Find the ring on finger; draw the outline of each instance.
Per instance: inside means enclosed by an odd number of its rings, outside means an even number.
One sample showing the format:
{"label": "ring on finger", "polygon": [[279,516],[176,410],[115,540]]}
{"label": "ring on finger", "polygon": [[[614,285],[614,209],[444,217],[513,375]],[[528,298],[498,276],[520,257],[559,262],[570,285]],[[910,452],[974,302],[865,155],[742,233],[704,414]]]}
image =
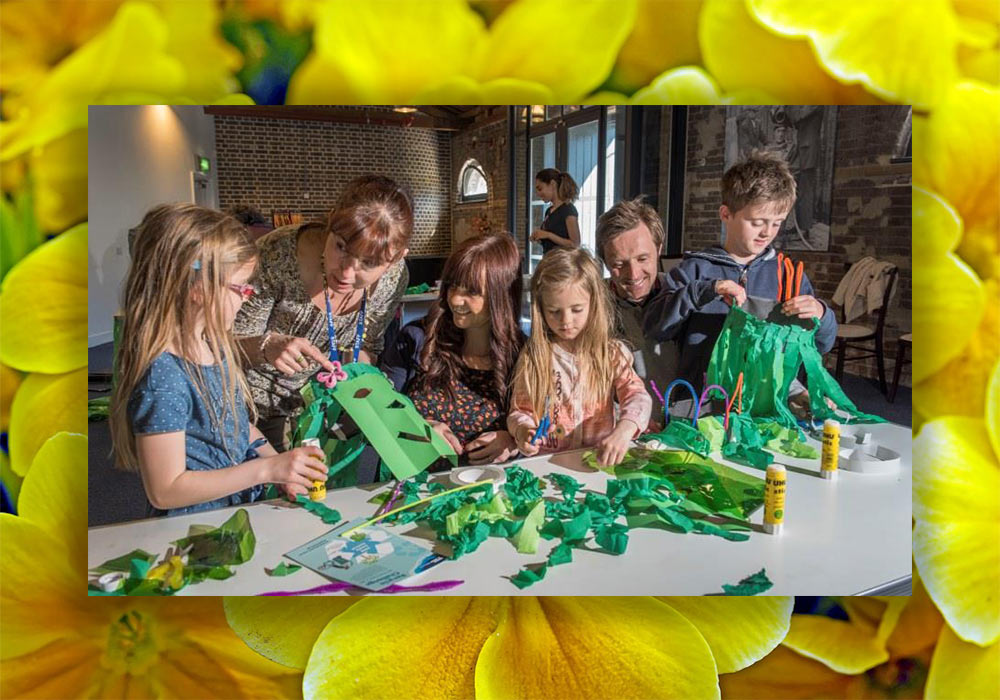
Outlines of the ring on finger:
{"label": "ring on finger", "polygon": [[307,361],[306,360],[304,356],[300,354],[296,357],[296,361],[303,364]]}

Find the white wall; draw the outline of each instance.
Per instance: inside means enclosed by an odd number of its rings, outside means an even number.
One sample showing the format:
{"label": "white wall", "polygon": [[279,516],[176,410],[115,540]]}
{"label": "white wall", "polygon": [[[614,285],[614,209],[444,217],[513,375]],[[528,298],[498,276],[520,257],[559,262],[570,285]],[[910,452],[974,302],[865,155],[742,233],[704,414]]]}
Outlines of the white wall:
{"label": "white wall", "polygon": [[111,341],[112,317],[119,307],[120,291],[129,264],[127,241],[128,230],[138,224],[147,210],[160,202],[192,202],[191,174],[195,167],[195,154],[207,156],[211,161],[208,195],[212,206],[218,206],[214,117],[205,115],[201,106],[161,106],[93,106],[89,108],[88,140],[89,296],[88,347]]}

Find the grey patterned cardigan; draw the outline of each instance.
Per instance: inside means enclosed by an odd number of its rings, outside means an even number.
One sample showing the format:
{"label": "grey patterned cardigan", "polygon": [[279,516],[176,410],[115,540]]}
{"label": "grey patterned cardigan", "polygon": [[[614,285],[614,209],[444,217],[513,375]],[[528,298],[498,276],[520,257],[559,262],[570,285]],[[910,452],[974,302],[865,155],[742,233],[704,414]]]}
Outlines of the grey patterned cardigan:
{"label": "grey patterned cardigan", "polygon": [[[243,349],[248,361],[245,372],[260,419],[297,415],[303,406],[299,391],[318,367],[303,371],[288,377],[266,362],[260,350],[261,340],[268,331],[306,339],[326,354],[329,348],[325,313],[315,306],[303,286],[296,257],[298,239],[304,227],[299,224],[277,228],[258,240],[259,260],[254,282],[259,292],[242,305],[234,323],[234,333]],[[363,347],[376,363],[382,351],[386,329],[393,318],[408,283],[408,273],[404,261],[400,260],[388,268],[376,285],[368,300]],[[353,345],[358,311],[333,317],[339,346]]]}

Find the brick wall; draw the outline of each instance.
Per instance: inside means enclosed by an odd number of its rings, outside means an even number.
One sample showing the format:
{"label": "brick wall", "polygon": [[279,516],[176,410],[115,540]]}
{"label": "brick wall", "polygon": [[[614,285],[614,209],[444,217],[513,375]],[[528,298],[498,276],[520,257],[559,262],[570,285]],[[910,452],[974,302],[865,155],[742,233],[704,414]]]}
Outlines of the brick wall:
{"label": "brick wall", "polygon": [[[911,330],[912,251],[911,236],[911,163],[892,163],[891,159],[906,111],[897,107],[844,106],[838,108],[831,211],[831,246],[828,252],[793,251],[794,259],[801,260],[820,297],[829,301],[845,271],[845,265],[868,255],[897,264],[899,270],[898,287],[886,318],[885,329],[886,370],[891,380],[898,336]],[[689,250],[720,244],[721,224],[718,217],[720,181],[724,168],[725,107],[690,107],[689,112],[684,222],[684,249]],[[871,377],[877,376],[874,359],[847,364],[845,371]],[[910,375],[908,365],[904,370],[902,382],[909,386]],[[874,324],[874,319],[864,317],[855,323]],[[832,353],[826,358],[829,366],[832,362]]]}
{"label": "brick wall", "polygon": [[[508,135],[506,119],[490,122],[497,114],[491,109],[482,115],[477,123],[455,134],[452,139],[451,150],[452,244],[455,245],[481,231],[488,230],[496,232],[507,230],[507,214],[509,183]],[[471,159],[477,161],[486,176],[488,187],[488,198],[485,202],[461,203],[459,181],[464,164]],[[493,109],[500,110],[506,115],[506,106]]]}
{"label": "brick wall", "polygon": [[322,219],[332,207],[345,184],[358,175],[373,173],[389,176],[410,188],[414,197],[415,225],[410,247],[410,255],[444,255],[451,250],[453,186],[450,133],[428,129],[279,119],[216,116],[215,123],[220,207],[225,208],[234,204],[250,204],[270,216],[275,209],[300,211],[309,219]]}

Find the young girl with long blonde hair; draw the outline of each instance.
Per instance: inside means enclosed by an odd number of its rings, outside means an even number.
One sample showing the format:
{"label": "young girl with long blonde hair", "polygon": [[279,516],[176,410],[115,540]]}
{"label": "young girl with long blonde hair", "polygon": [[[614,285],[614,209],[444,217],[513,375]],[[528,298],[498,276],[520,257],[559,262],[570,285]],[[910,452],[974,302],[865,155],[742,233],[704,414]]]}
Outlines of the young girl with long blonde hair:
{"label": "young girl with long blonde hair", "polygon": [[255,290],[248,282],[256,265],[257,251],[240,223],[226,214],[189,204],[166,204],[152,208],[142,220],[134,244],[133,259],[123,290],[124,323],[117,353],[118,380],[112,398],[110,419],[114,456],[119,467],[140,472],[148,499],[153,508],[171,515],[239,504],[259,499],[266,483],[300,484],[307,487],[315,480],[325,480],[327,469],[319,448],[299,448],[279,455],[250,421],[255,412],[239,364],[237,348],[231,330],[236,312]]}
{"label": "young girl with long blonde hair", "polygon": [[[531,334],[516,368],[508,428],[521,452],[529,456],[542,450],[553,451],[595,446],[599,464],[616,464],[622,460],[631,440],[647,428],[653,402],[632,367],[633,356],[623,343],[611,337],[613,307],[598,262],[583,249],[559,249],[546,254],[538,265],[531,282],[532,308]],[[536,436],[546,414],[550,422],[548,432]]]}

